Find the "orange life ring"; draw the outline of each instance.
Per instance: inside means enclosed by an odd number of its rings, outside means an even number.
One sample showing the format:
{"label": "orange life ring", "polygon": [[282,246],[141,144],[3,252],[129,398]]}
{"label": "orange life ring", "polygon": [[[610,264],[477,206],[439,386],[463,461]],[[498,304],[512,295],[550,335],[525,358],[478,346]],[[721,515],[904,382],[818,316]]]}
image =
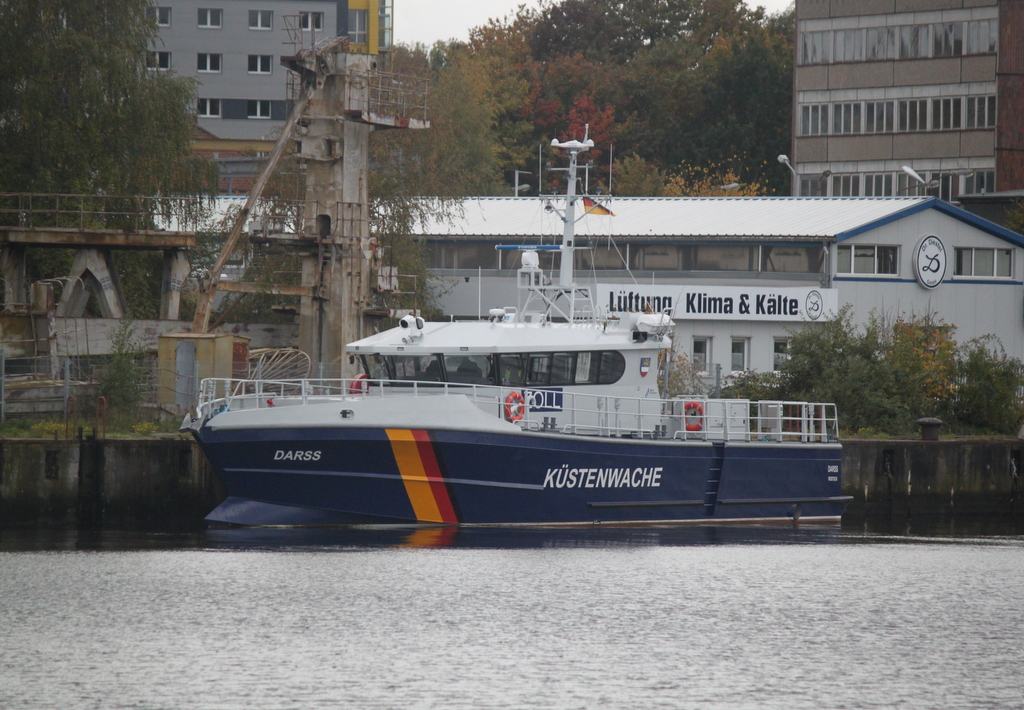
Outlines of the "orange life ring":
{"label": "orange life ring", "polygon": [[525,409],[524,404],[524,399],[522,395],[519,391],[512,391],[506,398],[504,407],[505,417],[507,421],[512,422],[522,420]]}
{"label": "orange life ring", "polygon": [[704,412],[701,403],[693,401],[685,402],[683,407],[684,411],[684,419],[686,431],[701,431],[703,428],[703,416]]}
{"label": "orange life ring", "polygon": [[349,394],[364,394],[368,392],[369,388],[368,376],[364,373],[360,373],[351,380],[349,386]]}

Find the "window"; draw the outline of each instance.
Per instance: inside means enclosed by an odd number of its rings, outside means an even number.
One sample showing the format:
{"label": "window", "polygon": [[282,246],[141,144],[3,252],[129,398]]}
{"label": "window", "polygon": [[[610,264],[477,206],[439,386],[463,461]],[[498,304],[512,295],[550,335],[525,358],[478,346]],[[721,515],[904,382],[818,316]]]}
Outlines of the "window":
{"label": "window", "polygon": [[220,99],[208,99],[200,98],[198,101],[198,113],[199,117],[221,117],[221,104]]}
{"label": "window", "polygon": [[222,54],[217,54],[198,53],[197,70],[200,72],[221,72],[222,68]]}
{"label": "window", "polygon": [[147,60],[147,68],[161,71],[170,70],[171,66],[171,53],[163,51],[150,51]]}
{"label": "window", "polygon": [[709,372],[708,366],[710,353],[710,338],[696,337],[693,340],[691,361],[693,368],[699,372]]}
{"label": "window", "polygon": [[832,174],[832,196],[860,196],[860,175],[854,174],[836,175]]}
{"label": "window", "polygon": [[962,107],[962,99],[958,97],[956,98],[944,98],[932,99],[932,129],[939,130],[959,129],[961,127]]}
{"label": "window", "polygon": [[877,174],[866,174],[862,176],[863,180],[863,192],[864,196],[893,196],[893,175],[890,173],[879,173]]}
{"label": "window", "polygon": [[249,10],[248,14],[249,18],[249,29],[262,30],[271,30],[273,23],[273,12],[270,10]]}
{"label": "window", "polygon": [[862,61],[864,58],[864,30],[859,29],[855,30],[835,30],[835,51],[834,58],[836,62],[851,61]]}
{"label": "window", "polygon": [[898,131],[919,131],[927,129],[927,99],[914,99],[910,100],[900,100],[898,104]]}
{"label": "window", "polygon": [[448,382],[468,384],[490,384],[490,359],[485,355],[444,355],[444,362]]}
{"label": "window", "polygon": [[963,22],[935,24],[932,26],[933,44],[933,57],[958,56],[963,53]]}
{"label": "window", "polygon": [[160,27],[167,27],[171,26],[171,8],[157,6],[147,8],[146,13],[148,18],[155,22],[156,25]]}
{"label": "window", "polygon": [[824,173],[812,175],[800,175],[800,190],[799,194],[803,196],[827,196],[828,192],[828,178],[831,174],[831,171],[825,171]]}
{"label": "window", "polygon": [[893,101],[882,101],[878,102],[867,102],[865,105],[865,132],[870,133],[892,132],[894,129],[894,120],[895,106]]}
{"label": "window", "polygon": [[324,12],[299,12],[301,30],[321,30],[323,27]]}
{"label": "window", "polygon": [[812,135],[823,135],[828,133],[829,104],[814,104],[812,105],[805,105],[801,107],[801,135],[809,136]]}
{"label": "window", "polygon": [[442,381],[438,355],[397,355],[395,356],[386,356],[394,373],[394,379],[408,381]]}
{"label": "window", "polygon": [[896,28],[892,27],[882,27],[880,28],[870,28],[866,30],[866,56],[868,60],[896,59]]}
{"label": "window", "polygon": [[222,23],[223,11],[219,9],[198,8],[198,28],[222,28]]}
{"label": "window", "polygon": [[270,119],[271,105],[270,100],[249,100],[247,103],[247,117],[250,119]]}
{"label": "window", "polygon": [[981,128],[994,127],[996,123],[996,96],[987,96],[967,97],[966,128]]}
{"label": "window", "polygon": [[731,346],[731,372],[739,372],[747,369],[747,340],[740,338],[733,338]]}
{"label": "window", "polygon": [[272,71],[272,55],[248,55],[248,72],[256,74],[270,74]]}
{"label": "window", "polygon": [[824,251],[820,246],[808,246],[786,245],[765,245],[761,247],[761,271],[768,273],[821,273],[823,264]]}
{"label": "window", "polygon": [[782,366],[789,358],[788,347],[789,349],[789,340],[786,338],[775,338],[773,350],[773,370],[779,371]]}
{"label": "window", "polygon": [[998,35],[998,25],[996,19],[973,21],[966,23],[966,43],[965,54],[993,53],[997,51]]}
{"label": "window", "polygon": [[980,170],[965,177],[965,193],[970,194],[991,192],[995,191],[995,174],[994,170]]}
{"label": "window", "polygon": [[1012,277],[1012,261],[1013,253],[1011,249],[956,248],[954,275],[963,276],[1008,278]]}
{"label": "window", "polygon": [[833,134],[861,133],[861,116],[862,104],[859,102],[852,103],[840,103],[835,105],[833,111]]}
{"label": "window", "polygon": [[378,0],[379,13],[378,16],[378,45],[380,50],[388,50],[392,49],[392,31],[393,27],[392,16],[392,0]]}
{"label": "window", "polygon": [[354,10],[350,9],[348,12],[348,33],[350,40],[353,44],[363,44],[367,43],[368,23],[368,11],[364,10]]}
{"label": "window", "polygon": [[908,175],[901,171],[897,173],[896,192],[897,195],[915,196],[926,196],[928,193],[926,185],[919,182]]}
{"label": "window", "polygon": [[849,245],[839,245],[837,249],[837,273],[877,274],[888,275],[895,275],[897,271],[897,263],[898,247],[893,246]]}
{"label": "window", "polygon": [[702,245],[681,247],[683,258],[683,269],[690,271],[758,271],[759,261],[758,247],[754,246],[732,245]]}
{"label": "window", "polygon": [[929,27],[926,25],[917,25],[915,26],[904,26],[899,28],[899,58],[903,59],[928,57],[928,33]]}
{"label": "window", "polygon": [[639,262],[636,267],[643,270],[679,270],[679,250],[676,246],[668,245],[648,245],[632,250]]}
{"label": "window", "polygon": [[801,35],[801,56],[800,64],[809,64],[828,63],[830,59],[831,32],[827,31],[819,32],[806,32]]}

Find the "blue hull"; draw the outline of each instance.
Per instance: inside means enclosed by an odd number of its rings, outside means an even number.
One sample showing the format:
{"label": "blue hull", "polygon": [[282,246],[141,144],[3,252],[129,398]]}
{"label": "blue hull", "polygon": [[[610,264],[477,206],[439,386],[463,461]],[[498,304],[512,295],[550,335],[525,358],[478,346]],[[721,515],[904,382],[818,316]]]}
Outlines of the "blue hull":
{"label": "blue hull", "polygon": [[618,439],[540,434],[501,434],[440,430],[394,430],[349,428],[213,430],[204,426],[195,433],[231,496],[206,518],[209,522],[248,525],[335,525],[373,523],[429,523],[482,525],[689,522],[782,519],[838,519],[849,500],[840,493],[840,445],[766,442],[721,443]]}

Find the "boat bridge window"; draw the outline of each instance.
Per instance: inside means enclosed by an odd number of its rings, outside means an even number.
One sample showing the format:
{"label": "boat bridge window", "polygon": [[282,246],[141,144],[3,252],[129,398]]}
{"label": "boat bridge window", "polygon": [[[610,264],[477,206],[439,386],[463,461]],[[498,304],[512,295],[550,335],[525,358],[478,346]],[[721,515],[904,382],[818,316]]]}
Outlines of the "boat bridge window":
{"label": "boat bridge window", "polygon": [[479,385],[492,384],[490,358],[484,355],[444,355],[444,363],[448,382]]}
{"label": "boat bridge window", "polygon": [[443,381],[439,355],[432,354],[428,355],[406,355],[386,356],[393,372],[393,379],[403,381]]}

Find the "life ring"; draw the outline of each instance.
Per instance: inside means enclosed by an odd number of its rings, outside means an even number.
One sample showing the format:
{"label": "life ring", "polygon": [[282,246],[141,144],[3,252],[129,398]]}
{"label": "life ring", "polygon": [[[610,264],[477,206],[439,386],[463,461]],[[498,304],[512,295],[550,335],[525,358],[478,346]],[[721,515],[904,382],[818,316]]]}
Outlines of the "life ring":
{"label": "life ring", "polygon": [[364,394],[368,392],[369,386],[368,376],[364,373],[360,373],[351,380],[348,388],[349,394]]}
{"label": "life ring", "polygon": [[510,422],[515,422],[523,419],[524,409],[524,399],[522,395],[519,391],[512,391],[505,399],[504,411],[506,420]]}
{"label": "life ring", "polygon": [[686,431],[694,431],[692,432],[702,431],[703,427],[703,416],[704,412],[701,403],[693,401],[685,402],[683,407],[685,427]]}

